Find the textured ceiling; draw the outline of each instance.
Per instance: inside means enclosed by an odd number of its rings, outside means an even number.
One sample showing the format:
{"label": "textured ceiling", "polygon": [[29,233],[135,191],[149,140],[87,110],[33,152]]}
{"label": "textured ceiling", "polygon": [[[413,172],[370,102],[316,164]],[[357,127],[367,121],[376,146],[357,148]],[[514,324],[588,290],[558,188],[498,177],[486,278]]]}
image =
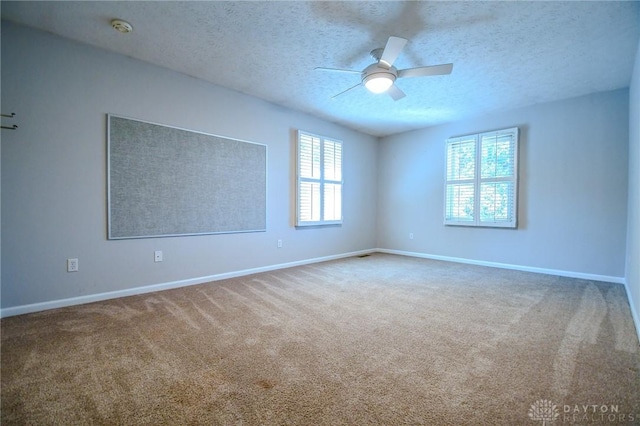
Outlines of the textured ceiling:
{"label": "textured ceiling", "polygon": [[[629,85],[640,34],[640,2],[327,2],[307,1],[285,2],[124,2],[25,2],[1,1],[1,17],[175,70],[297,110],[303,111],[372,135],[382,136],[507,109],[625,87]],[[387,94],[373,95],[361,86],[332,100],[332,96],[360,82],[359,75],[313,71],[318,66],[361,70],[373,62],[368,52],[384,45],[390,35],[408,38],[409,42],[395,64],[398,69],[453,62],[452,75],[402,79],[396,83],[408,96],[395,102]],[[109,24],[112,18],[125,19],[133,25],[135,31],[126,35],[115,32]]]}

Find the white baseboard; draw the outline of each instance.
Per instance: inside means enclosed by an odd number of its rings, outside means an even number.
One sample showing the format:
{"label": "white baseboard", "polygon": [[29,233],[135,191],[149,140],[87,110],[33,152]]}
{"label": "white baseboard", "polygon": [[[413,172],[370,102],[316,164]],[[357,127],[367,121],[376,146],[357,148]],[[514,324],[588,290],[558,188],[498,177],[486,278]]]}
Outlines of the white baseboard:
{"label": "white baseboard", "polygon": [[508,264],[462,258],[436,255],[432,255],[424,253],[403,251],[379,248],[374,251],[383,253],[394,254],[415,257],[476,265],[515,270],[553,275],[590,280],[607,282],[621,284],[625,284],[624,277],[609,276],[568,271]]}
{"label": "white baseboard", "polygon": [[[628,298],[630,294],[624,277],[607,276],[541,268],[491,262],[405,251],[378,248],[315,258],[224,273],[127,289],[51,301],[5,308],[0,310],[0,318],[89,303],[177,288],[242,276],[332,260],[377,252],[415,257],[485,266],[547,274],[607,282],[624,284]],[[638,334],[640,340],[640,318],[630,298],[629,303]]]}
{"label": "white baseboard", "polygon": [[182,280],[126,289],[70,298],[5,308],[0,310],[0,318],[1,318],[77,305],[136,295],[189,286],[214,281],[281,269],[355,256],[375,252],[375,250],[371,249],[303,260],[248,269]]}

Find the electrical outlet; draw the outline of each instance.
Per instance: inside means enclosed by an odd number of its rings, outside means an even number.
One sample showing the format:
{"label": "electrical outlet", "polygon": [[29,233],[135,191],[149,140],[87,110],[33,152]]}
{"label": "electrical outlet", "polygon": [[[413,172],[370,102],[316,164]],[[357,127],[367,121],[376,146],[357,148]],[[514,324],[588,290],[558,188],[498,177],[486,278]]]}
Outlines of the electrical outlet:
{"label": "electrical outlet", "polygon": [[278,239],[277,242],[277,246],[278,248],[282,248],[283,247],[283,243],[282,239]]}
{"label": "electrical outlet", "polygon": [[159,250],[158,250],[154,252],[154,261],[157,262],[162,262],[163,260],[163,252]]}
{"label": "electrical outlet", "polygon": [[76,272],[79,270],[79,266],[78,259],[76,258],[69,258],[71,259],[67,259],[67,272]]}
{"label": "electrical outlet", "polygon": [[414,235],[413,233],[409,233],[409,239],[413,240],[414,239]]}

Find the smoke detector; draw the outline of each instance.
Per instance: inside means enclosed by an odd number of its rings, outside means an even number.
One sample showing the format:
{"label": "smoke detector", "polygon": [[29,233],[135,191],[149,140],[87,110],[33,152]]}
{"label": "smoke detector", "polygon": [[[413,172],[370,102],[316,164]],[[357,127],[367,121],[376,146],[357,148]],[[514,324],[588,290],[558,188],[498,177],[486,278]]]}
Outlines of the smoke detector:
{"label": "smoke detector", "polygon": [[128,33],[132,32],[133,28],[132,25],[127,22],[123,20],[117,19],[113,19],[111,22],[112,27],[119,32],[124,33]]}

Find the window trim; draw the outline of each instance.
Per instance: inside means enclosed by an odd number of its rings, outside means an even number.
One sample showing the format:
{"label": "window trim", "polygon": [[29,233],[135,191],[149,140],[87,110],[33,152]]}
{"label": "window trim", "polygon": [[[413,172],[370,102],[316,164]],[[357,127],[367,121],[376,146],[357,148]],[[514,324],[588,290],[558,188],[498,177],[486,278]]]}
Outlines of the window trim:
{"label": "window trim", "polygon": [[[518,225],[518,198],[519,174],[518,170],[519,160],[518,145],[519,147],[519,128],[516,127],[497,130],[473,134],[469,134],[450,138],[445,141],[445,146],[444,155],[445,159],[444,168],[444,187],[443,224],[446,226],[455,226],[501,228],[506,228],[517,229]],[[497,178],[493,177],[487,178],[482,178],[482,143],[483,137],[492,136],[500,136],[503,135],[511,135],[513,140],[513,172],[511,176]],[[494,222],[482,221],[479,213],[481,204],[480,188],[482,184],[488,182],[511,182],[513,185],[513,201],[512,199],[513,210],[512,219],[508,221],[500,221]],[[450,144],[463,140],[474,140],[475,147],[474,166],[474,177],[471,179],[448,179],[448,164],[449,148]],[[474,202],[473,207],[474,211],[473,220],[468,221],[452,219],[447,219],[447,202],[448,186],[453,183],[473,183],[473,188]]]}
{"label": "window trim", "polygon": [[[344,157],[343,141],[338,139],[323,136],[302,130],[298,130],[296,136],[296,227],[308,227],[334,225],[341,225],[343,222],[343,210],[342,206],[344,182],[342,165]],[[318,179],[301,176],[301,140],[303,135],[320,140],[320,176]],[[316,182],[320,184],[320,220],[313,220],[303,221],[300,214],[301,204],[301,197],[300,188],[302,182]],[[324,148],[326,140],[340,145],[340,154],[341,158],[340,165],[340,180],[329,179],[325,178],[325,150]],[[340,219],[334,220],[324,220],[325,208],[325,184],[340,185]]]}

